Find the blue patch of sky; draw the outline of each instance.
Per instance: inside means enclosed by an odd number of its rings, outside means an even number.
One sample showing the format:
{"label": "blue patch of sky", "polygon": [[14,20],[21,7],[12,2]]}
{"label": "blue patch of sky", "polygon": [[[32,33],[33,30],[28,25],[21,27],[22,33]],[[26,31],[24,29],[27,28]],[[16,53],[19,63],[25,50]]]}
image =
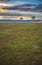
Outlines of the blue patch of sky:
{"label": "blue patch of sky", "polygon": [[35,4],[36,3],[37,4],[39,4],[37,3],[42,4],[42,0],[10,0],[10,2],[22,2],[30,4],[31,2],[31,4]]}

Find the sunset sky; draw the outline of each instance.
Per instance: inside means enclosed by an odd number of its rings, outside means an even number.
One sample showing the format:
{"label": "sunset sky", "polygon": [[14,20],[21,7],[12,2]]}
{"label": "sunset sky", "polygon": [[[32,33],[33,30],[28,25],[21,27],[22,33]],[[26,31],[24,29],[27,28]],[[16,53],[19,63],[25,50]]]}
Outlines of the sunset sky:
{"label": "sunset sky", "polygon": [[4,0],[0,0],[0,15],[4,15],[3,16],[7,14],[9,16],[13,15],[14,17],[14,15],[18,16],[22,16],[20,15],[24,16],[22,15],[35,16],[40,16],[42,19],[42,0],[9,0],[11,1]]}

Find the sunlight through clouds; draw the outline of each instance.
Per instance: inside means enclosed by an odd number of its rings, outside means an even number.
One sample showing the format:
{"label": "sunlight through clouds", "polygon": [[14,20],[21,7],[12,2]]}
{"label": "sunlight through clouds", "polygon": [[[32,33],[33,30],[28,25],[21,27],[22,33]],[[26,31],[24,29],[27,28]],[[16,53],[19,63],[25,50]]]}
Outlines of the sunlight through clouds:
{"label": "sunlight through clouds", "polygon": [[[18,16],[20,16],[27,16],[23,18],[27,19],[29,19],[27,18],[32,19],[30,17],[26,18],[28,16],[37,16],[36,20],[38,18],[38,19],[42,19],[42,4],[37,3],[35,4],[31,3],[33,4],[29,3],[29,1],[25,2],[26,1],[19,1],[21,0],[15,1],[12,0],[8,2],[0,2],[0,19],[6,18],[5,17],[6,15],[7,19],[13,19],[14,19],[14,18],[16,19],[17,17],[19,20]],[[14,16],[17,16],[16,18],[14,17]],[[10,17],[13,16],[13,17],[13,18]],[[41,17],[38,17],[39,15]],[[2,16],[1,17],[1,15],[2,15]]]}

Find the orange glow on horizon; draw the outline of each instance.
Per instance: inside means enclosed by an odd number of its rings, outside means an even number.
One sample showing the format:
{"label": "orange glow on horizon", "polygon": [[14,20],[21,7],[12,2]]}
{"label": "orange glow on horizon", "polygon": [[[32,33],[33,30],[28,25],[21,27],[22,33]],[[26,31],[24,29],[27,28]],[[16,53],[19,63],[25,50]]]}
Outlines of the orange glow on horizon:
{"label": "orange glow on horizon", "polygon": [[8,10],[1,8],[0,7],[0,12],[6,12]]}
{"label": "orange glow on horizon", "polygon": [[4,9],[0,8],[0,12],[3,12],[3,10]]}

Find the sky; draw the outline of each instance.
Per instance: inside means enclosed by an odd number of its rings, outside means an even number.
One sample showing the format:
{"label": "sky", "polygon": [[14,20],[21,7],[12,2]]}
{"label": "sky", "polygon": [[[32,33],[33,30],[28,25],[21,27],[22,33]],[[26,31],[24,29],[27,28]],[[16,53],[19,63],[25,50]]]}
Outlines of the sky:
{"label": "sky", "polygon": [[42,0],[8,0],[10,1],[6,0],[0,0],[0,6],[10,6],[23,4],[42,4]]}
{"label": "sky", "polygon": [[36,4],[34,3],[39,4],[37,3],[42,4],[42,0],[8,0],[10,1],[4,0],[0,0],[0,2],[11,3],[15,3],[15,2],[19,3],[17,2],[22,3],[26,3],[31,4],[29,3],[34,4]]}
{"label": "sky", "polygon": [[33,3],[31,4],[36,3],[38,3],[36,4],[41,3],[42,3],[42,0],[12,0],[9,2],[14,2],[12,1],[17,2],[15,1],[27,3]]}
{"label": "sky", "polygon": [[[38,16],[42,17],[42,0],[9,0],[11,1],[4,0],[0,0],[0,16],[2,14],[6,15],[7,13],[8,16],[11,15],[9,16],[14,15],[18,15],[16,16],[20,15],[24,15],[33,16]],[[2,8],[2,9],[1,10],[1,8]],[[4,10],[3,11],[3,9],[4,9]]]}

